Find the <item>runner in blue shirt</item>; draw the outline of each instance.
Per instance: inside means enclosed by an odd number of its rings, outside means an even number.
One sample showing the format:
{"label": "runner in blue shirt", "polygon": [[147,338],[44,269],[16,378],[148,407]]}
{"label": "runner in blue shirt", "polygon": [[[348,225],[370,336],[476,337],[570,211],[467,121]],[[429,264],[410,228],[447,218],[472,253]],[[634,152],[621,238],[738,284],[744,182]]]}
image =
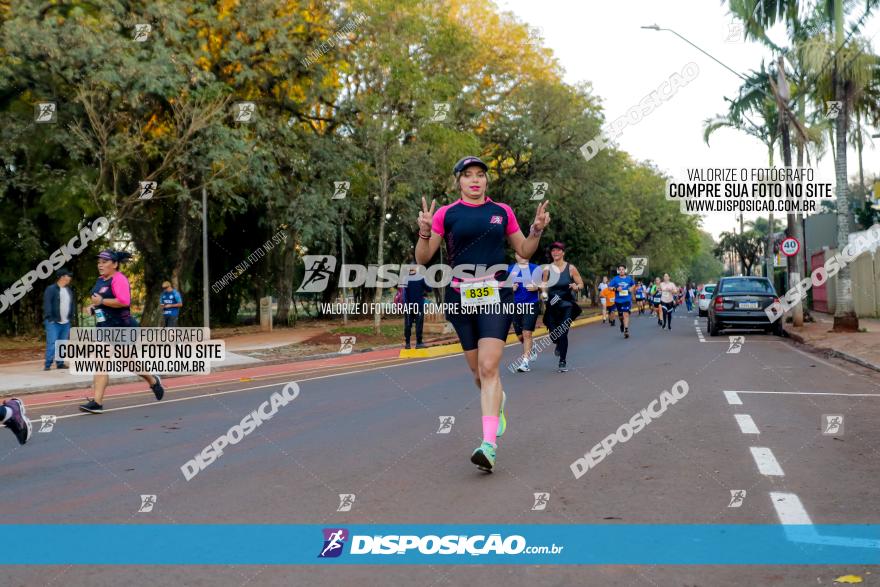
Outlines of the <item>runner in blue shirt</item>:
{"label": "runner in blue shirt", "polygon": [[609,282],[609,287],[615,291],[615,304],[618,314],[621,319],[620,329],[624,334],[624,338],[629,338],[629,321],[633,292],[635,285],[634,279],[630,276],[626,276],[626,269],[625,265],[618,265],[618,275]]}
{"label": "runner in blue shirt", "polygon": [[173,288],[171,282],[167,281],[162,283],[163,289],[160,299],[163,316],[163,327],[176,327],[180,309],[182,306],[182,298],[179,292]]}
{"label": "runner in blue shirt", "polygon": [[635,296],[638,308],[639,315],[643,314],[646,296],[646,289],[642,281],[639,281],[635,292]]}
{"label": "runner in blue shirt", "polygon": [[532,349],[533,333],[535,329],[538,316],[538,307],[539,291],[542,275],[539,266],[530,262],[519,254],[515,254],[517,262],[510,265],[508,269],[510,279],[514,289],[515,313],[513,319],[513,324],[516,334],[523,346],[523,353],[520,363],[517,367],[517,372],[530,372],[530,361],[535,361],[537,354]]}

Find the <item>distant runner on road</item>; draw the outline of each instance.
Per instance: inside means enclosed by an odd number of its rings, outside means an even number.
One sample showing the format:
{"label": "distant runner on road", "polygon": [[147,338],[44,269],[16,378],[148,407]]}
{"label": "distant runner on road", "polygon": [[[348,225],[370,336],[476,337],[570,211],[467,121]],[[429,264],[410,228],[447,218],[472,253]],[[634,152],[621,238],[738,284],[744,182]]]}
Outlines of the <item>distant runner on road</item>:
{"label": "distant runner on road", "polygon": [[679,289],[675,283],[671,282],[670,277],[668,273],[664,273],[663,280],[660,285],[661,299],[661,306],[663,310],[663,322],[661,326],[671,331],[672,312],[675,305],[675,296],[679,293]]}
{"label": "distant runner on road", "polygon": [[516,263],[511,264],[508,269],[514,292],[514,299],[516,311],[513,318],[513,324],[515,332],[523,346],[523,355],[517,368],[518,372],[530,372],[530,361],[536,360],[537,354],[533,349],[533,333],[536,326],[539,310],[540,271],[539,266],[516,254]]}
{"label": "distant runner on road", "polygon": [[632,298],[635,287],[634,279],[630,276],[626,275],[626,266],[622,264],[618,266],[618,275],[609,282],[609,287],[615,291],[615,304],[619,317],[621,318],[620,331],[624,333],[624,338],[629,338],[629,327]]}
{"label": "distant runner on road", "polygon": [[[543,272],[542,297],[545,303],[545,311],[544,322],[550,332],[550,337],[556,344],[559,359],[558,372],[568,372],[567,363],[568,337],[570,325],[580,314],[581,310],[576,301],[575,293],[584,287],[583,281],[576,267],[564,260],[565,246],[560,242],[555,242],[551,245],[550,252],[553,262]],[[557,279],[553,285],[547,285],[551,281],[551,272],[556,273]]]}

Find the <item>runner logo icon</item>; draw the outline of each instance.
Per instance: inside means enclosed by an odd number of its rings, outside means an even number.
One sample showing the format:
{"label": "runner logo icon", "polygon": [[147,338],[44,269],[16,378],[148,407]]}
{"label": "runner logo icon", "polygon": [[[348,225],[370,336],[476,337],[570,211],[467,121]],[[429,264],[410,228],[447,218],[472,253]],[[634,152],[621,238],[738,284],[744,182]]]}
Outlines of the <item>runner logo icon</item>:
{"label": "runner logo icon", "polygon": [[499,215],[493,215],[490,219],[490,224],[502,224],[502,217]]}
{"label": "runner logo icon", "polygon": [[356,494],[339,494],[340,502],[336,512],[346,512],[351,511],[354,502],[356,498]]}
{"label": "runner logo icon", "polygon": [[450,433],[455,422],[455,416],[439,416],[440,425],[436,433],[439,434],[446,434]]}
{"label": "runner logo icon", "polygon": [[543,492],[534,493],[534,503],[531,509],[533,511],[540,511],[545,510],[549,502],[549,493]]}
{"label": "runner logo icon", "polygon": [[339,354],[349,354],[352,352],[354,344],[356,343],[356,336],[340,336],[340,345]]}
{"label": "runner logo icon", "polygon": [[745,490],[730,490],[731,498],[729,503],[728,508],[738,508],[742,506],[745,497],[748,491]]}
{"label": "runner logo icon", "polygon": [[844,423],[843,421],[844,417],[840,414],[822,414],[822,434],[827,435],[836,435],[843,434]]}
{"label": "runner logo icon", "polygon": [[739,335],[741,336],[729,336],[729,347],[727,351],[728,354],[737,354],[741,351],[745,338],[746,337]]}
{"label": "runner logo icon", "polygon": [[329,282],[329,277],[333,275],[336,267],[336,258],[328,255],[304,255],[305,275],[297,293],[319,293],[325,290]]}
{"label": "runner logo icon", "polygon": [[344,545],[349,536],[349,532],[343,528],[325,528],[323,531],[324,540],[322,549],[317,558],[333,558],[338,557],[342,554]]}
{"label": "runner logo icon", "polygon": [[148,513],[152,511],[156,503],[157,496],[153,495],[141,494],[141,504],[138,510],[138,513]]}
{"label": "runner logo icon", "polygon": [[41,425],[38,431],[40,433],[48,433],[53,430],[57,419],[57,415],[41,415]]}
{"label": "runner logo icon", "polygon": [[647,268],[648,257],[630,257],[630,265],[629,274],[633,276],[642,276]]}

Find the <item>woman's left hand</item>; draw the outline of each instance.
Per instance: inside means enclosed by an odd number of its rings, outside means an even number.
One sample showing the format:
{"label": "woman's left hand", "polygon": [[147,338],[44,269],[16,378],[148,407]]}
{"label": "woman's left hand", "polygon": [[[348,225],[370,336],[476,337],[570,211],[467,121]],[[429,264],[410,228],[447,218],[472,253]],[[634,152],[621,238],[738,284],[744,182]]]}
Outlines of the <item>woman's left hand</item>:
{"label": "woman's left hand", "polygon": [[545,201],[538,205],[533,224],[536,230],[541,231],[546,228],[550,221],[550,214],[545,210],[550,201]]}
{"label": "woman's left hand", "polygon": [[102,304],[103,300],[103,299],[100,295],[96,294],[92,294],[90,299],[95,306],[98,306]]}

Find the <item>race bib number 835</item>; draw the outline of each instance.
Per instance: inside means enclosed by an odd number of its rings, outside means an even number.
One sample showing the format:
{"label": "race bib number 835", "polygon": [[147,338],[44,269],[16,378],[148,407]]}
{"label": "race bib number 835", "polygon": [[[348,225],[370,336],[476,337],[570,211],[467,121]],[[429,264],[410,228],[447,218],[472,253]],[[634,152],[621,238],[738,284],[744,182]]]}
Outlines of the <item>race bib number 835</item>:
{"label": "race bib number 835", "polygon": [[494,280],[485,281],[466,284],[462,283],[460,287],[461,295],[461,302],[463,306],[480,306],[500,303],[500,298],[498,288],[498,282]]}

